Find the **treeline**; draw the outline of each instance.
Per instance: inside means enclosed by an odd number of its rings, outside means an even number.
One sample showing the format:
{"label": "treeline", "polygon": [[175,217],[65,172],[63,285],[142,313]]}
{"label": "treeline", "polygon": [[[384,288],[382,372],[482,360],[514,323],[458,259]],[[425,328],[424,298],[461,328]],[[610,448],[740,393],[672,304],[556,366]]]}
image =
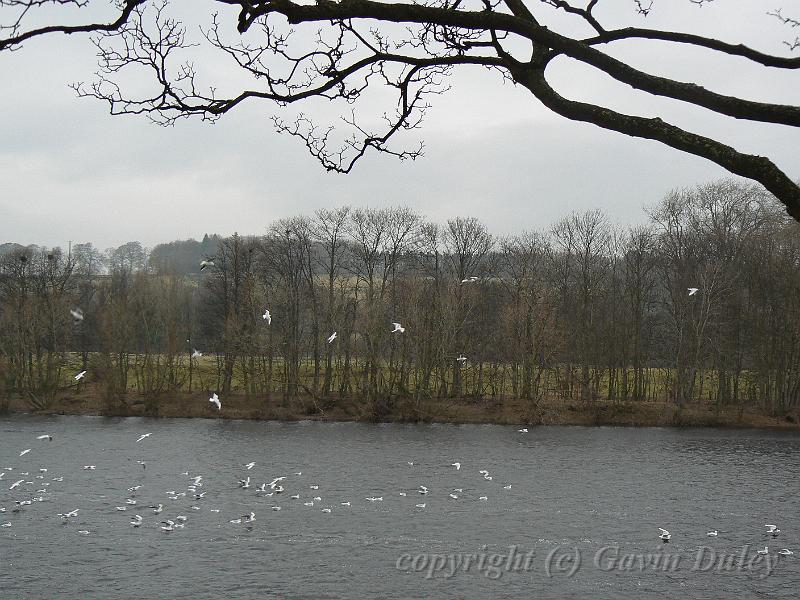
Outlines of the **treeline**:
{"label": "treeline", "polygon": [[[46,407],[60,391],[85,384],[74,381],[75,369],[88,370],[111,411],[123,405],[132,390],[141,394],[152,413],[172,394],[201,389],[288,401],[301,397],[320,410],[344,397],[360,399],[376,418],[387,413],[398,398],[527,399],[533,414],[542,400],[560,399],[569,402],[661,401],[746,406],[778,415],[796,408],[800,392],[800,229],[762,189],[729,180],[673,192],[650,210],[647,226],[617,227],[599,210],[569,215],[548,229],[496,238],[477,219],[457,217],[439,226],[409,209],[334,209],[272,223],[264,235],[205,240],[207,252],[184,252],[180,261],[167,260],[169,245],[161,245],[145,256],[137,251],[104,256],[85,244],[70,251],[15,248],[0,258],[0,365],[5,396],[21,395],[35,407]],[[392,321],[402,323],[406,333],[391,333]],[[213,260],[214,265],[199,272],[200,258]],[[84,320],[74,319],[69,310],[81,308]],[[270,325],[262,316],[267,308],[273,317]],[[195,347],[204,357],[190,357]]]}

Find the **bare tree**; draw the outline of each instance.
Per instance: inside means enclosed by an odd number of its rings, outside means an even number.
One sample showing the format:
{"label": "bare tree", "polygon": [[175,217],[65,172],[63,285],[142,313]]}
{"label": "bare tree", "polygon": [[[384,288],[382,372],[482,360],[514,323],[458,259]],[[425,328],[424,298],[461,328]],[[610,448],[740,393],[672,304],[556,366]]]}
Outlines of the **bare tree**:
{"label": "bare tree", "polygon": [[[145,114],[158,123],[171,124],[184,116],[215,120],[251,100],[271,101],[284,106],[321,96],[344,107],[345,130],[336,138],[331,128],[319,126],[302,113],[288,122],[275,118],[276,130],[299,138],[326,169],[347,172],[370,150],[412,159],[420,156],[423,146],[396,147],[392,138],[419,126],[433,98],[447,90],[446,76],[459,67],[488,67],[524,89],[553,112],[572,120],[583,121],[630,136],[655,140],[674,149],[708,159],[735,174],[758,181],[781,201],[794,219],[800,219],[800,187],[768,158],[742,152],[720,141],[681,128],[658,117],[649,118],[625,114],[596,103],[569,100],[550,85],[546,70],[557,59],[574,60],[641,92],[698,107],[732,118],[797,127],[800,123],[800,107],[759,101],[714,92],[699,84],[652,74],[614,56],[616,43],[635,43],[644,50],[659,41],[666,50],[690,47],[723,57],[734,57],[768,69],[793,70],[800,67],[800,57],[772,55],[744,45],[686,32],[614,25],[595,12],[598,0],[583,4],[561,0],[483,0],[385,3],[373,0],[321,1],[311,4],[282,0],[216,0],[224,12],[213,14],[197,40],[169,12],[169,0],[119,0],[116,13],[103,22],[67,25],[97,3],[74,0],[0,0],[0,51],[20,48],[21,43],[46,34],[96,32],[100,71],[95,82],[75,85],[78,95],[105,101],[113,114]],[[226,55],[251,83],[232,89],[230,81],[208,83],[192,61],[191,48],[199,42]],[[369,120],[354,110],[372,84],[382,84],[397,94],[394,107]],[[793,28],[799,20],[778,10],[767,14]],[[78,16],[46,11],[48,4],[72,7]],[[655,2],[634,1],[635,11],[646,17]],[[35,22],[54,18],[54,24],[28,27],[25,22],[43,9]],[[151,87],[142,91],[141,72],[151,73]],[[797,40],[786,42],[790,51],[798,48]],[[140,75],[131,84],[128,72]],[[230,7],[239,11],[234,20]]]}

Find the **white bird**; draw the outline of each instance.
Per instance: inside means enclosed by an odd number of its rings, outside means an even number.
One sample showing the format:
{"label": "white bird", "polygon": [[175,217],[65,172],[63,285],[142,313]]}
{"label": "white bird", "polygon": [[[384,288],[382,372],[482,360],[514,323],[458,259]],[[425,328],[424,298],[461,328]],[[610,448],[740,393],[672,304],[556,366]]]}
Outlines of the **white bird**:
{"label": "white bird", "polygon": [[170,532],[174,530],[174,525],[175,525],[174,521],[170,520],[166,520],[168,521],[162,521],[161,524],[162,524],[161,529],[167,532]]}
{"label": "white bird", "polygon": [[22,479],[12,484],[9,488],[9,490],[12,490],[16,488],[26,480]]}
{"label": "white bird", "polygon": [[42,440],[47,439],[52,442],[53,438],[54,437],[48,434],[44,434],[44,435],[37,436],[37,438],[35,439]]}
{"label": "white bird", "polygon": [[337,332],[335,330],[327,339],[327,343],[329,343],[329,344],[335,340],[337,336]]}
{"label": "white bird", "polygon": [[191,356],[193,358],[199,358],[203,356],[203,354],[196,349],[193,348],[193,352]]}
{"label": "white bird", "polygon": [[767,528],[767,533],[772,535],[773,537],[777,537],[777,536],[780,532],[776,525],[765,525],[768,529]]}
{"label": "white bird", "polygon": [[250,487],[250,477],[248,476],[243,480],[239,480],[239,486],[243,488],[244,489],[246,489]]}
{"label": "white bird", "polygon": [[503,486],[503,489],[510,490],[512,486],[511,484],[507,484],[509,485]]}
{"label": "white bird", "polygon": [[303,506],[312,507],[314,506],[314,502],[312,501],[308,502],[305,502]]}
{"label": "white bird", "polygon": [[153,506],[153,513],[156,514],[160,514],[163,510],[163,504],[158,504],[157,506]]}
{"label": "white bird", "polygon": [[487,501],[488,499],[488,497],[486,496],[483,496],[479,497],[479,500],[482,501]]}
{"label": "white bird", "polygon": [[518,432],[523,433],[528,433],[528,429],[526,428],[521,428],[523,429],[519,429]]}
{"label": "white bird", "polygon": [[792,551],[788,549],[782,549],[778,551],[778,554],[788,556],[788,555],[792,555],[794,554],[793,551]]}
{"label": "white bird", "polygon": [[706,535],[710,537],[714,537],[718,536],[718,532],[717,530],[708,531]]}
{"label": "white bird", "polygon": [[407,496],[406,492],[399,492],[399,494],[400,496],[405,497]]}
{"label": "white bird", "polygon": [[85,465],[83,468],[83,470],[95,470],[97,466],[93,465]]}
{"label": "white bird", "polygon": [[266,324],[271,325],[271,320],[272,320],[270,311],[266,308],[262,318],[268,323]]}
{"label": "white bird", "polygon": [[316,490],[320,487],[317,485],[309,485],[310,489]]}
{"label": "white bird", "polygon": [[127,509],[127,507],[125,506],[117,506],[115,507],[117,511],[126,511]]}
{"label": "white bird", "polygon": [[321,509],[322,511],[323,512],[327,513],[331,513],[331,509],[329,508],[325,508]]}
{"label": "white bird", "polygon": [[469,277],[461,280],[461,282],[462,284],[467,283],[472,283],[478,281],[479,278],[475,276],[471,276]]}
{"label": "white bird", "polygon": [[275,511],[279,511],[281,510],[281,506],[273,505],[272,508]]}
{"label": "white bird", "polygon": [[455,493],[450,493],[449,496],[452,499],[458,499],[458,495],[454,494]]}
{"label": "white bird", "polygon": [[277,488],[277,483],[287,478],[285,476],[281,476],[274,479],[269,483],[269,488],[273,489]]}
{"label": "white bird", "polygon": [[152,435],[152,433],[145,433],[147,434],[142,434],[136,441],[137,443]]}
{"label": "white bird", "polygon": [[414,506],[417,508],[424,508],[426,507],[426,503],[421,503]]}
{"label": "white bird", "polygon": [[691,288],[687,288],[687,291],[690,293],[687,295],[691,296],[696,294],[699,290],[699,288],[689,287]]}
{"label": "white bird", "polygon": [[455,462],[450,465],[453,466],[457,469],[455,470],[460,470],[461,466],[461,463],[459,462]]}
{"label": "white bird", "polygon": [[129,505],[135,505],[137,504],[136,500],[130,499],[126,499],[126,504]]}
{"label": "white bird", "polygon": [[426,486],[420,485],[420,489],[418,491],[419,494],[423,495],[428,494],[428,489]]}
{"label": "white bird", "polygon": [[213,404],[217,407],[218,410],[221,410],[221,402],[218,397],[216,393],[213,393],[212,397],[210,399],[209,397],[209,402]]}
{"label": "white bird", "polygon": [[381,497],[366,497],[367,500],[372,502],[379,501],[383,501],[383,498]]}
{"label": "white bird", "polygon": [[251,462],[243,466],[247,467],[245,468],[249,470],[251,469],[255,466],[255,462]]}
{"label": "white bird", "polygon": [[291,499],[298,499],[300,498],[299,494],[294,495],[290,496]]}
{"label": "white bird", "polygon": [[208,267],[212,267],[216,265],[215,264],[212,260],[201,260],[200,265],[200,271],[202,271]]}
{"label": "white bird", "polygon": [[146,469],[146,465],[145,461],[137,460],[137,464],[141,465],[144,468],[142,469]]}
{"label": "white bird", "polygon": [[78,533],[82,535],[88,535],[91,533],[87,530],[79,530]]}
{"label": "white bird", "polygon": [[77,307],[73,309],[70,309],[70,313],[76,323],[82,322],[84,319],[84,315],[82,309],[78,307]]}
{"label": "white bird", "polygon": [[345,502],[344,502],[339,503],[343,506],[351,506],[350,500]]}
{"label": "white bird", "polygon": [[20,452],[19,455],[21,457],[25,455],[31,451],[30,447],[29,449],[26,449]]}
{"label": "white bird", "polygon": [[74,379],[77,381],[83,378],[87,372],[88,371],[84,370],[75,375]]}
{"label": "white bird", "polygon": [[12,523],[11,522],[7,522],[0,525],[0,527],[7,528],[11,527],[12,525]]}
{"label": "white bird", "polygon": [[390,333],[397,333],[395,332],[404,333],[405,329],[400,323],[394,322],[392,324],[394,328]]}
{"label": "white bird", "polygon": [[766,545],[763,550],[757,550],[757,554],[761,554],[763,555],[768,554],[768,548]]}
{"label": "white bird", "polygon": [[242,518],[244,522],[251,522],[256,520],[256,518],[255,513],[251,511],[249,515],[243,515]]}
{"label": "white bird", "polygon": [[466,363],[467,359],[462,353],[456,360],[457,362],[461,363],[462,366]]}
{"label": "white bird", "polygon": [[664,543],[668,543],[671,538],[671,534],[668,531],[664,529],[659,527],[659,529],[661,533],[659,537]]}

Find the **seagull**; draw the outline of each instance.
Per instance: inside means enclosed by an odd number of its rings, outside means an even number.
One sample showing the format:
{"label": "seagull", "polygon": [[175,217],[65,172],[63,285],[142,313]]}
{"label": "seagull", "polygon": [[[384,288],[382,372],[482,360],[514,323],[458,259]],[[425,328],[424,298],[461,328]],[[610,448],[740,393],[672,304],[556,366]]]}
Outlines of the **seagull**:
{"label": "seagull", "polygon": [[137,460],[137,463],[143,467],[143,469],[146,469],[146,465],[145,461]]}
{"label": "seagull", "polygon": [[244,465],[248,470],[252,469],[255,465],[255,462],[251,462]]}
{"label": "seagull", "polygon": [[300,498],[299,494],[295,494],[297,495],[293,495],[289,498],[294,499],[298,499]]}
{"label": "seagull", "polygon": [[717,530],[708,531],[706,535],[710,537],[714,537],[718,536],[718,532]]}
{"label": "seagull", "polygon": [[153,513],[156,514],[160,514],[163,510],[163,504],[159,504],[156,506],[151,506],[152,509],[153,507]]}
{"label": "seagull", "polygon": [[316,490],[320,487],[317,485],[309,485],[310,489]]}
{"label": "seagull", "polygon": [[397,333],[395,332],[404,333],[405,329],[400,323],[394,322],[391,324],[395,327],[394,328],[390,333]]}
{"label": "seagull", "polygon": [[12,523],[11,522],[7,522],[0,525],[0,527],[7,528],[11,527],[12,525]]}
{"label": "seagull", "polygon": [[268,323],[266,324],[271,325],[271,320],[272,320],[270,311],[266,308],[262,318]]}
{"label": "seagull", "polygon": [[73,309],[70,309],[70,313],[73,318],[75,323],[78,323],[83,321],[84,319],[84,315],[82,309],[78,307],[77,307]]}
{"label": "seagull", "polygon": [[383,501],[383,498],[381,497],[366,497],[367,500],[372,502],[379,501]]}
{"label": "seagull", "polygon": [[405,497],[407,496],[406,492],[399,492],[399,494],[400,496]]}
{"label": "seagull", "polygon": [[191,358],[199,358],[203,356],[203,354],[196,349],[193,348],[193,352],[191,356]]}
{"label": "seagull", "polygon": [[85,465],[83,468],[83,470],[95,470],[97,466],[93,465]]}
{"label": "seagull", "polygon": [[50,441],[54,440],[53,439],[53,436],[48,434],[44,434],[44,435],[37,436],[37,438],[35,439],[42,440],[47,439]]}
{"label": "seagull", "polygon": [[141,524],[143,520],[141,516],[139,515],[135,515],[132,519],[130,523],[133,527],[139,527]]}
{"label": "seagull", "polygon": [[665,543],[666,543],[670,541],[671,535],[668,531],[662,528],[658,528],[661,532],[660,536],[658,537]]}
{"label": "seagull", "polygon": [[19,456],[21,457],[25,455],[31,451],[30,447],[29,449],[26,449],[20,452]]}
{"label": "seagull", "polygon": [[788,549],[782,549],[778,551],[778,554],[788,556],[788,555],[792,555],[794,554],[793,551],[792,551]]}
{"label": "seagull", "polygon": [[142,434],[136,441],[137,443],[152,435],[152,433],[145,433],[147,434]]}
{"label": "seagull", "polygon": [[459,462],[455,462],[450,465],[453,466],[457,469],[455,470],[460,470],[461,466],[461,463]]}
{"label": "seagull", "polygon": [[780,530],[774,525],[766,525],[764,526],[768,528],[767,533],[772,535],[772,537],[777,537],[777,536],[780,532]]}
{"label": "seagull", "polygon": [[137,504],[136,500],[130,499],[126,499],[126,504],[131,505],[135,505]]}
{"label": "seagull", "polygon": [[209,397],[209,402],[213,404],[217,407],[218,410],[221,410],[221,402],[218,397],[216,393],[213,393],[212,397],[210,399]]}
{"label": "seagull", "polygon": [[325,508],[321,509],[322,511],[323,512],[327,513],[331,513],[331,509],[329,508]]}
{"label": "seagull", "polygon": [[416,506],[414,507],[418,508],[423,508],[423,510],[426,506],[426,503],[422,503],[414,505]]}
{"label": "seagull", "polygon": [[691,288],[687,288],[687,289],[689,293],[688,295],[691,296],[696,294],[699,290],[699,288],[689,287]]}
{"label": "seagull", "polygon": [[215,264],[212,260],[201,260],[200,265],[200,271],[202,271],[208,267],[212,267],[216,265]]}
{"label": "seagull", "polygon": [[423,495],[428,494],[428,489],[426,486],[420,485],[420,489],[418,491],[419,494]]}
{"label": "seagull", "polygon": [[340,504],[343,506],[351,506],[351,502],[349,501],[345,501],[347,502],[341,502]]}
{"label": "seagull", "polygon": [[457,362],[461,363],[462,366],[466,363],[467,359],[463,354],[456,358],[456,359]]}
{"label": "seagull", "polygon": [[509,485],[503,486],[503,489],[510,490],[512,486],[511,484],[507,484]]}
{"label": "seagull", "polygon": [[127,507],[125,506],[117,506],[115,507],[117,511],[126,511],[127,509]]}
{"label": "seagull", "polygon": [[472,283],[478,281],[478,277],[474,276],[470,276],[470,277],[461,280],[461,282],[462,284],[467,283]]}
{"label": "seagull", "polygon": [[480,496],[479,499],[481,501],[487,501],[488,499],[488,497],[486,496]]}
{"label": "seagull", "polygon": [[526,428],[521,428],[523,429],[519,429],[518,432],[523,433],[528,433],[528,429]]}
{"label": "seagull", "polygon": [[285,476],[281,476],[274,479],[269,483],[269,487],[272,489],[276,489],[276,487],[280,487],[282,486],[277,486],[278,483],[286,478]]}
{"label": "seagull", "polygon": [[78,533],[82,535],[88,535],[91,533],[87,530],[79,530]]}
{"label": "seagull", "polygon": [[166,520],[168,521],[164,521],[160,522],[162,523],[161,529],[167,532],[170,532],[174,530],[174,525],[175,525],[174,521],[170,520]]}
{"label": "seagull", "polygon": [[314,502],[312,501],[308,502],[305,502],[303,506],[312,507],[314,506]]}
{"label": "seagull", "polygon": [[75,375],[75,380],[77,381],[83,378],[87,372],[88,371],[84,370]]}
{"label": "seagull", "polygon": [[239,486],[243,488],[244,489],[246,489],[250,487],[250,477],[248,476],[243,480],[239,480]]}
{"label": "seagull", "polygon": [[757,554],[763,554],[761,555],[768,554],[768,548],[766,545],[763,550],[757,550]]}
{"label": "seagull", "polygon": [[327,339],[327,343],[329,343],[329,344],[335,340],[337,336],[337,332],[335,330]]}
{"label": "seagull", "polygon": [[455,493],[450,493],[449,496],[452,499],[458,499],[458,495],[454,494]]}
{"label": "seagull", "polygon": [[9,490],[12,490],[16,488],[26,480],[22,479],[24,480],[20,480],[12,484],[9,488]]}

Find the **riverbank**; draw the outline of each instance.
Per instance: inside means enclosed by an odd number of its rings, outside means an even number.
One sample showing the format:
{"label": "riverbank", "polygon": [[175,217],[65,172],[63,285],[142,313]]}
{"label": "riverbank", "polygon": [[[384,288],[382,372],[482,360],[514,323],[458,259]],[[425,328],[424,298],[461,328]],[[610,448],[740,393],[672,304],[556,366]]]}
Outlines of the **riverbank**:
{"label": "riverbank", "polygon": [[214,418],[293,421],[302,420],[376,422],[431,422],[480,424],[484,423],[525,426],[552,425],[659,427],[708,427],[800,430],[800,410],[776,417],[744,407],[690,404],[682,407],[672,403],[631,401],[582,403],[550,398],[537,403],[513,398],[476,400],[468,399],[394,399],[377,417],[372,407],[359,398],[338,398],[324,402],[309,396],[291,400],[234,394],[229,394],[222,398],[222,410],[218,411],[208,401],[208,394],[204,392],[183,392],[148,400],[133,391],[110,407],[97,389],[86,388],[79,394],[65,393],[55,398],[47,407],[37,409],[21,398],[12,398],[8,404],[8,412],[15,413],[126,416],[148,416],[190,418]]}

